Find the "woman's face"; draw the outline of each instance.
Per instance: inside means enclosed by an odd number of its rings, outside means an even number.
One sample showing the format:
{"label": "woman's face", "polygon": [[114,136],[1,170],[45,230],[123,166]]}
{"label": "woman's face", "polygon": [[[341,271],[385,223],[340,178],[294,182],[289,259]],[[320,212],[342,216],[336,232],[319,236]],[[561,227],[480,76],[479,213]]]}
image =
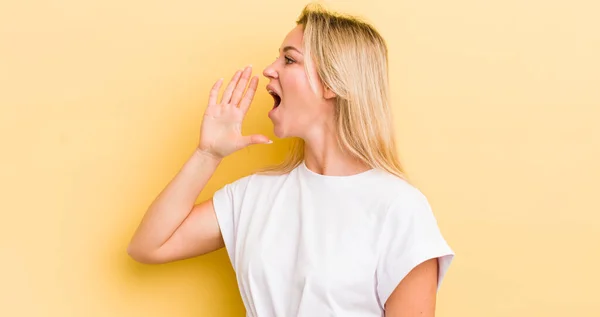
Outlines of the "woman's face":
{"label": "woman's face", "polygon": [[302,44],[303,36],[303,27],[299,25],[289,32],[283,42],[277,59],[263,71],[263,75],[269,79],[267,89],[274,98],[274,107],[268,114],[274,125],[274,133],[278,138],[292,137],[309,138],[314,134],[319,132],[333,118],[334,96],[329,90],[324,91],[314,65],[308,70],[316,85],[316,92],[312,90],[305,69],[305,57]]}

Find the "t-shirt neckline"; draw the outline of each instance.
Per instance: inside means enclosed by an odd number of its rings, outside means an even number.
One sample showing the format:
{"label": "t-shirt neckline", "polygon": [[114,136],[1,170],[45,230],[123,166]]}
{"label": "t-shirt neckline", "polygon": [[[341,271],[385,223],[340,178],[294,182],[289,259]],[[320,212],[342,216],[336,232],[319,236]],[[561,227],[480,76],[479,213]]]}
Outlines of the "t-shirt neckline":
{"label": "t-shirt neckline", "polygon": [[319,174],[309,169],[306,165],[304,160],[300,163],[299,168],[300,171],[305,177],[319,181],[338,182],[345,182],[361,180],[368,177],[372,174],[375,173],[376,169],[372,168],[368,170],[355,174],[349,175],[327,175]]}

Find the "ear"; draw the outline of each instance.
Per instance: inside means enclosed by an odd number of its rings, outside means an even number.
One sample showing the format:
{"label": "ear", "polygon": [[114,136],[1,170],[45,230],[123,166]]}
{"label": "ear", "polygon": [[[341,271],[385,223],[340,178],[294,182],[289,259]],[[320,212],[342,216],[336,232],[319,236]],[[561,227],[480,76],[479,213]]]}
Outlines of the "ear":
{"label": "ear", "polygon": [[328,85],[323,85],[323,95],[324,99],[329,99],[336,98],[337,96],[329,87]]}

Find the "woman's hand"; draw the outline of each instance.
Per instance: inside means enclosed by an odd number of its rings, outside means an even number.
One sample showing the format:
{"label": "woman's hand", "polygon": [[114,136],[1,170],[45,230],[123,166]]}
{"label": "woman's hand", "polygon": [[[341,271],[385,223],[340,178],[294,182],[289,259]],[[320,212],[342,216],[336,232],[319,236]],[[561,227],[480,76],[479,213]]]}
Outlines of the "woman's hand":
{"label": "woman's hand", "polygon": [[[272,143],[265,135],[255,135],[243,136],[241,133],[242,122],[254,97],[258,83],[258,76],[250,77],[253,69],[249,66],[242,70],[238,70],[234,75],[224,92],[220,102],[217,100],[219,92],[224,79],[219,79],[213,86],[210,92],[208,105],[206,109],[202,123],[199,143],[198,148],[203,154],[207,154],[217,159],[221,159],[234,152],[253,144],[257,144]],[[248,90],[244,91],[248,84]]]}

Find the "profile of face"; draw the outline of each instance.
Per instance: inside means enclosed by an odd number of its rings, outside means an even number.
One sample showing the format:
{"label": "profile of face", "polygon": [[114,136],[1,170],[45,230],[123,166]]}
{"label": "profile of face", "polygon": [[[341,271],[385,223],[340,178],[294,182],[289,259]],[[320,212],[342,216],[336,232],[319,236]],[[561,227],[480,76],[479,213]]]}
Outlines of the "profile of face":
{"label": "profile of face", "polygon": [[317,74],[316,68],[313,63],[308,70],[315,84],[315,92],[311,87],[308,75],[305,69],[306,54],[303,50],[303,25],[298,25],[287,34],[281,46],[277,59],[263,71],[263,75],[269,79],[267,90],[273,96],[274,102],[273,108],[268,114],[274,125],[274,134],[280,138],[290,137],[309,138],[319,133],[326,126],[333,122],[335,99],[335,95],[329,90],[324,88]]}

